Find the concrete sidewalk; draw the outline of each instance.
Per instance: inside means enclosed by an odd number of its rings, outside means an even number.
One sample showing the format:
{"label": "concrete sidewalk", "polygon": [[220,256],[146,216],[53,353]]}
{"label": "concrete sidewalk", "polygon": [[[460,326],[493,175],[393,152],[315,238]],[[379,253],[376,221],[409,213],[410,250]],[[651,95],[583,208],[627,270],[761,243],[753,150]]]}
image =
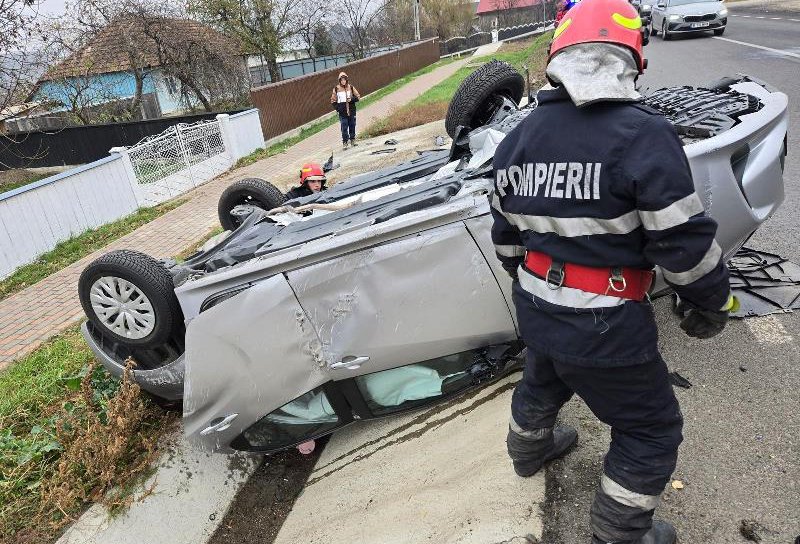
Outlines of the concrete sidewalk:
{"label": "concrete sidewalk", "polygon": [[435,542],[445,544],[536,543],[542,536],[542,506],[545,496],[544,470],[529,478],[520,478],[514,472],[505,446],[512,391],[521,374],[515,373],[501,381],[424,411],[356,424],[334,434],[322,453],[305,487],[282,526],[274,544],[314,543],[395,544]]}
{"label": "concrete sidewalk", "polygon": [[[184,195],[188,202],[26,289],[0,302],[0,371],[13,361],[31,352],[49,338],[82,319],[84,315],[77,296],[77,285],[80,274],[87,264],[101,255],[115,249],[133,249],[157,257],[174,256],[201,239],[217,225],[217,202],[222,191],[234,181],[249,177],[259,177],[269,180],[292,179],[303,163],[312,160],[323,162],[332,153],[345,156],[353,151],[342,151],[338,123],[312,136],[290,148],[284,153],[262,160],[252,165],[229,172]],[[358,113],[358,126],[363,129],[376,119],[384,117],[397,107],[409,102],[434,85],[447,78],[469,61],[471,56],[438,68],[417,78]]]}

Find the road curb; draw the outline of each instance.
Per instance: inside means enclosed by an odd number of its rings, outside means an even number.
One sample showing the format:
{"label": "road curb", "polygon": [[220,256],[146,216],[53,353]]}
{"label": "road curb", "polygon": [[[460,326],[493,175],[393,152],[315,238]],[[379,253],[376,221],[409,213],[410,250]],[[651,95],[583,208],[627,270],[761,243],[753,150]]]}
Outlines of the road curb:
{"label": "road curb", "polygon": [[239,455],[227,456],[200,451],[189,444],[182,437],[161,456],[156,466],[157,470],[136,492],[134,496],[147,500],[135,500],[124,513],[112,518],[104,506],[95,503],[62,535],[56,544],[138,544],[147,543],[170,544],[199,544],[208,540],[220,523],[238,491],[264,459]]}

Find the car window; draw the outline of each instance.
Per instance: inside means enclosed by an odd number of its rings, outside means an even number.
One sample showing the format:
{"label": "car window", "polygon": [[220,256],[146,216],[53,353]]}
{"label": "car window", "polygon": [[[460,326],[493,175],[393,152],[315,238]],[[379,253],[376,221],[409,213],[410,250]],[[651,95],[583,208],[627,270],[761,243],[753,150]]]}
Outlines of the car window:
{"label": "car window", "polygon": [[326,433],[339,426],[339,420],[327,396],[321,389],[317,388],[288,403],[264,417],[244,431],[231,445],[234,449],[245,450],[269,450],[286,447]]}
{"label": "car window", "polygon": [[482,350],[472,350],[414,364],[359,376],[355,378],[358,388],[374,415],[383,415],[415,407],[451,393],[459,391],[484,378],[488,378],[498,370],[483,354]]}

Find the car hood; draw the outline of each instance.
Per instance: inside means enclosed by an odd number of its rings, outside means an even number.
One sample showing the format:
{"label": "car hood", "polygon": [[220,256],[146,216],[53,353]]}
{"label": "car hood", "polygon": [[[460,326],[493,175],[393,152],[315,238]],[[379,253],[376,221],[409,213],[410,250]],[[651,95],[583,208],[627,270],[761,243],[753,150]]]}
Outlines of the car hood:
{"label": "car hood", "polygon": [[667,10],[668,14],[691,15],[701,15],[713,13],[716,13],[725,8],[725,5],[721,2],[699,2],[676,6],[670,6]]}

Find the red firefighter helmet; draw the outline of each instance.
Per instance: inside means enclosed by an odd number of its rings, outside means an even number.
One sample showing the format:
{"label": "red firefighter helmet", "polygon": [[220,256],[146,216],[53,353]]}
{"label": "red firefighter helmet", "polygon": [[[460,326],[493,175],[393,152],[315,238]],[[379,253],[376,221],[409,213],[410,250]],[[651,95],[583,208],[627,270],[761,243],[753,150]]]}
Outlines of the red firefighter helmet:
{"label": "red firefighter helmet", "polygon": [[300,184],[302,185],[311,180],[320,180],[324,183],[326,181],[326,177],[322,168],[318,163],[307,163],[302,166],[300,172]]}
{"label": "red firefighter helmet", "polygon": [[647,65],[643,55],[643,38],[641,21],[637,10],[626,0],[583,0],[566,12],[554,32],[554,38],[550,48],[549,59],[566,47],[582,43],[601,42],[617,44],[629,48],[632,52],[641,75]]}

